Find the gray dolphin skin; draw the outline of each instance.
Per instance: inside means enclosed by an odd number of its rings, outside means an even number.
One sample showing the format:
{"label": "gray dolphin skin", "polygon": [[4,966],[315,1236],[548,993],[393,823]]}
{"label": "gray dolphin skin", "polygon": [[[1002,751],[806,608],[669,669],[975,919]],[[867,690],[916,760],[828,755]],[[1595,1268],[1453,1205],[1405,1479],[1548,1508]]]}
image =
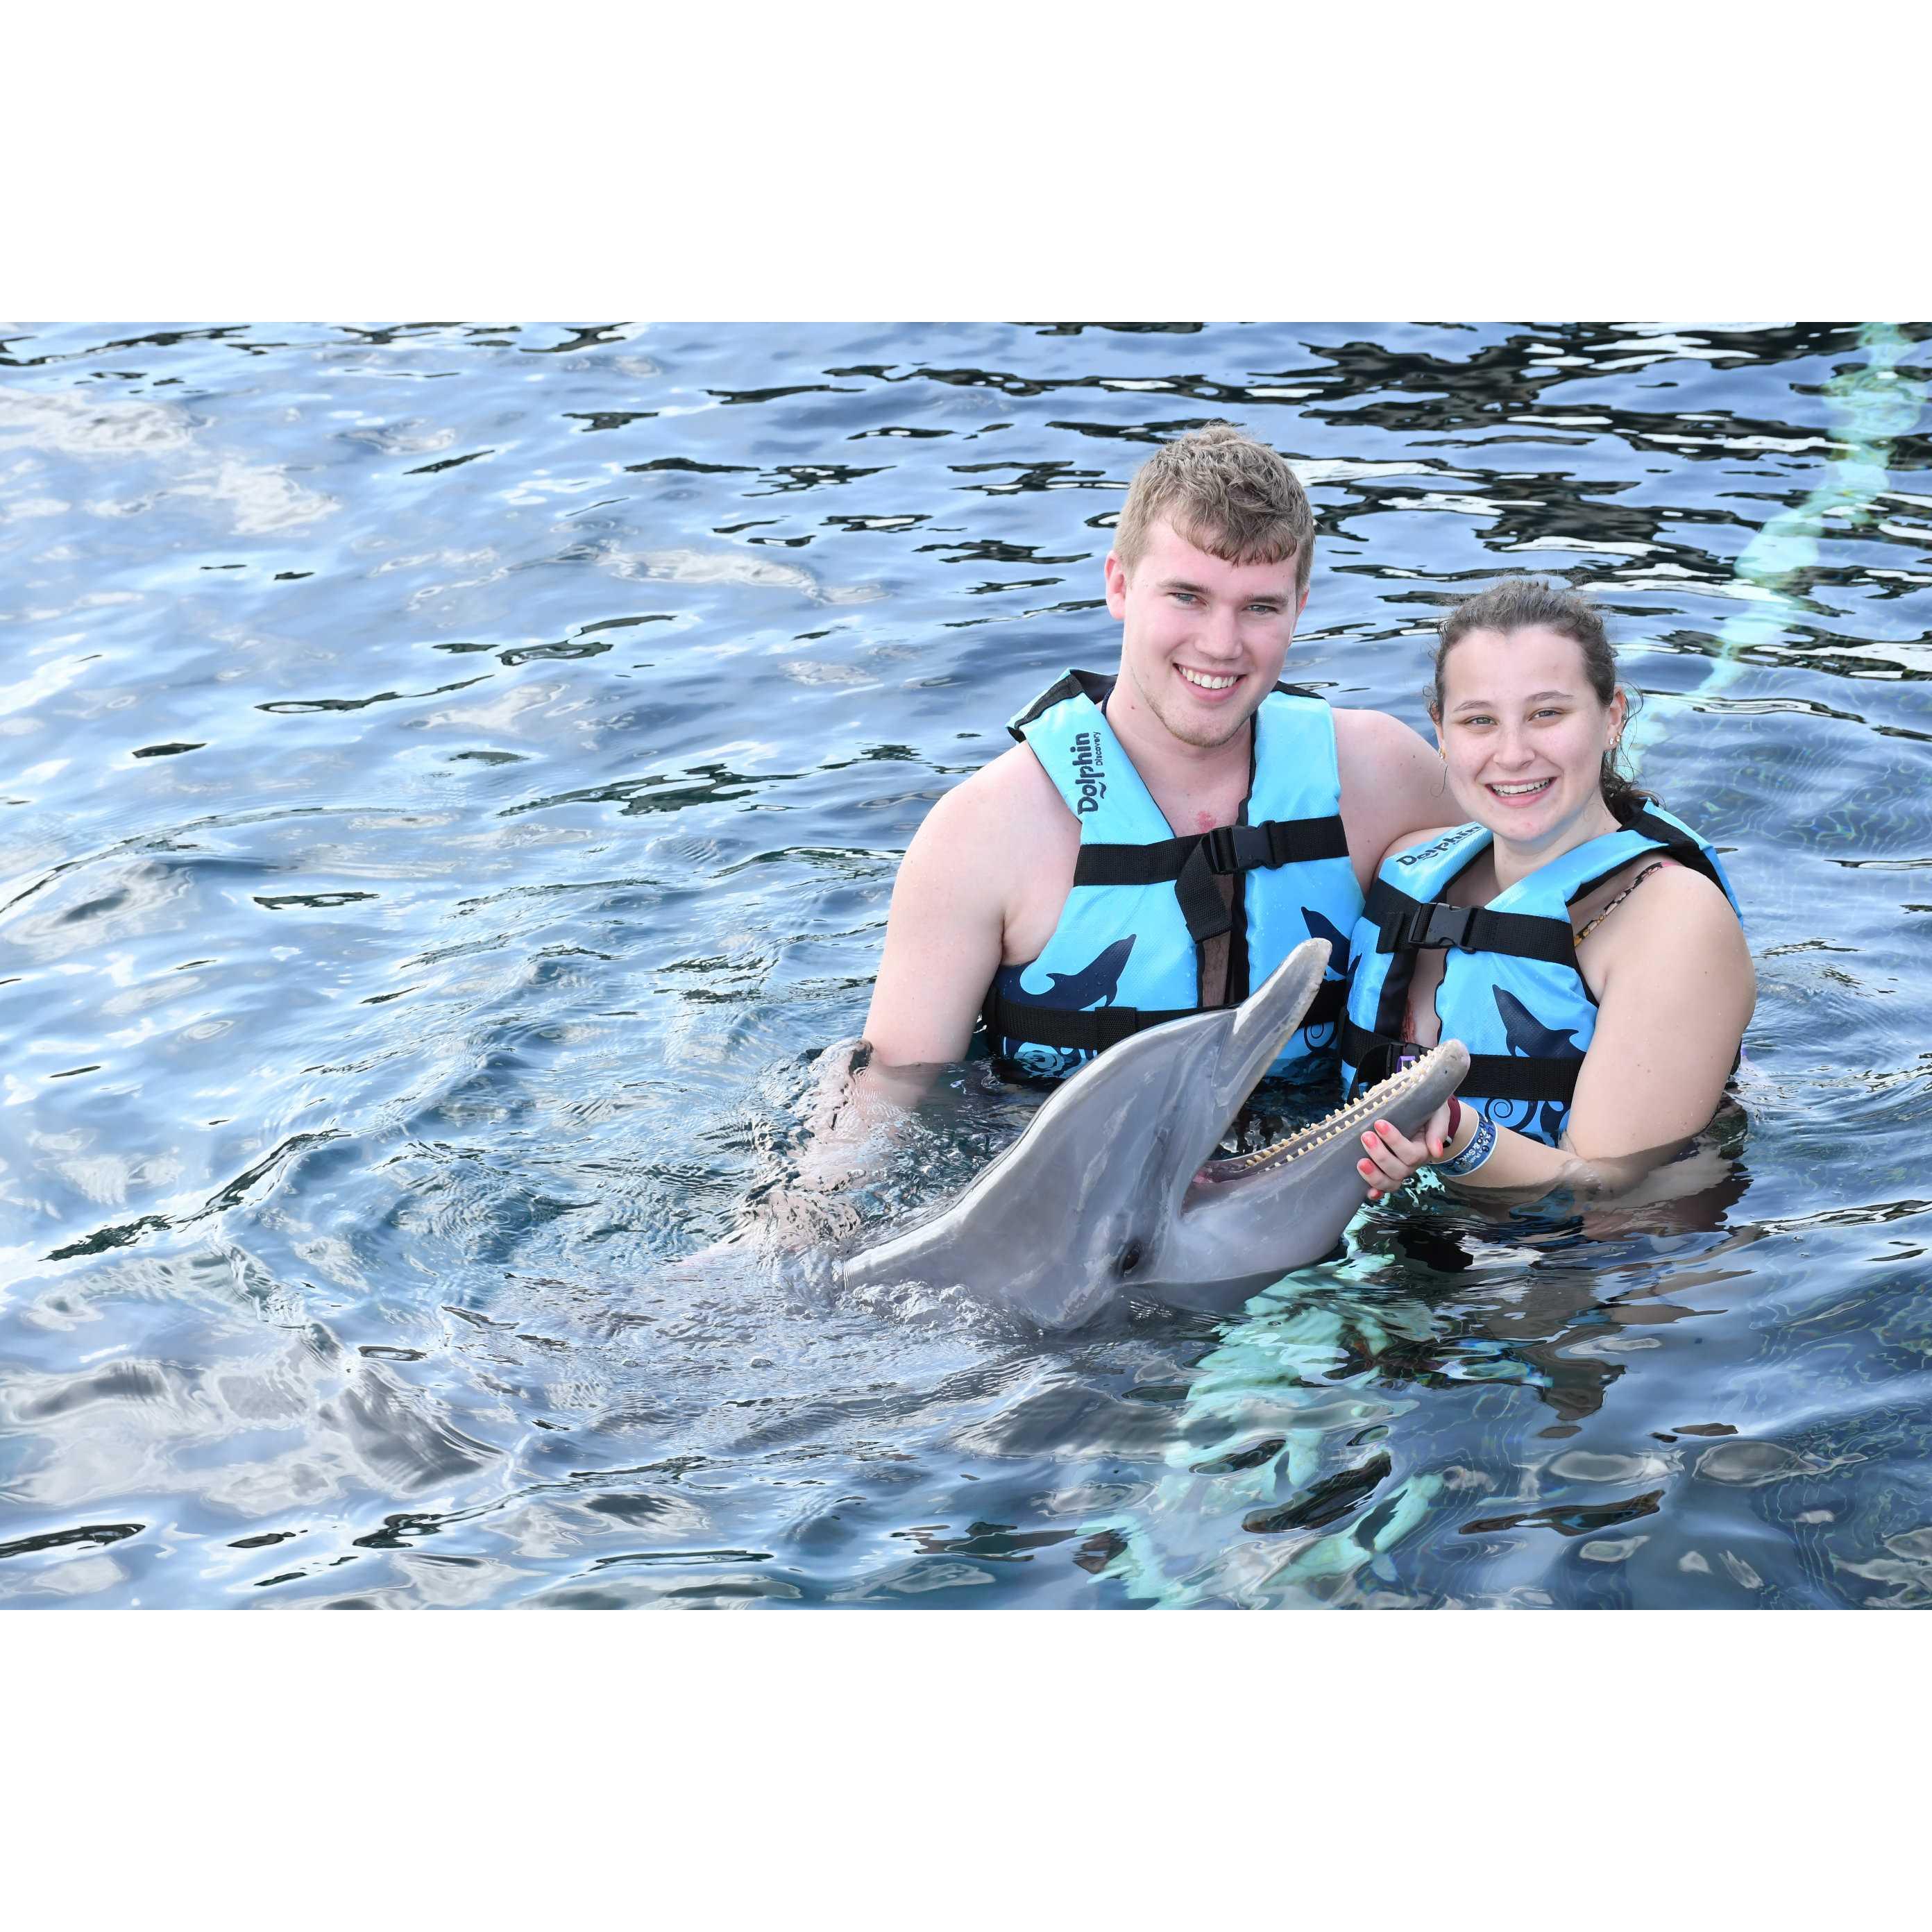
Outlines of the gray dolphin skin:
{"label": "gray dolphin skin", "polygon": [[919,1281],[934,1287],[957,1286],[1053,1330],[1076,1328],[1124,1298],[1216,1313],[1230,1312],[1258,1288],[1329,1252],[1366,1197],[1358,1135],[1378,1118],[1413,1136],[1453,1091],[1469,1064],[1462,1043],[1450,1040],[1332,1114],[1270,1148],[1230,1160],[1212,1159],[1222,1136],[1300,1021],[1322,982],[1330,946],[1316,939],[1303,944],[1238,1007],[1202,1011],[1133,1035],[1084,1065],[1043,1104],[1022,1135],[953,1202],[934,1216],[842,1264],[839,1277],[850,1286]]}

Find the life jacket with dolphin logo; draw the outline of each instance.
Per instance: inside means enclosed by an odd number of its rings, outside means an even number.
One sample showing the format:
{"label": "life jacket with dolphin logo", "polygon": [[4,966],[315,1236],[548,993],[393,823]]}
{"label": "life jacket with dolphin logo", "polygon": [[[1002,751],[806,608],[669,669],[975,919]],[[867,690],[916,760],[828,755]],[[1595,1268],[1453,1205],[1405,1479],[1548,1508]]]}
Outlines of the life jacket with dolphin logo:
{"label": "life jacket with dolphin logo", "polygon": [[1472,822],[1384,860],[1351,940],[1357,964],[1341,1034],[1345,1083],[1385,1078],[1399,1062],[1415,958],[1423,948],[1445,949],[1444,972],[1434,1000],[1442,1040],[1458,1039],[1470,1050],[1471,1065],[1458,1095],[1492,1121],[1555,1147],[1564,1131],[1582,1061],[1594,1034],[1598,1006],[1579,969],[1570,906],[1642,854],[1656,851],[1712,879],[1736,909],[1736,897],[1714,848],[1679,820],[1652,802],[1640,808],[1624,826],[1563,853],[1478,908],[1448,904],[1444,897],[1453,882],[1492,842],[1490,830]]}
{"label": "life jacket with dolphin logo", "polygon": [[[1330,941],[1330,971],[1306,1020],[1269,1070],[1276,1075],[1330,1070],[1346,992],[1347,937],[1363,906],[1340,815],[1340,780],[1333,718],[1324,700],[1278,684],[1254,713],[1250,788],[1237,825],[1176,837],[1101,710],[1116,680],[1074,670],[1016,716],[1007,728],[1031,748],[1078,824],[1082,842],[1072,886],[1057,928],[1034,961],[999,970],[981,1016],[994,1051],[1033,1074],[1058,1078],[1132,1033],[1199,1010],[1204,948],[1222,934],[1229,938],[1226,1004],[1235,1005],[1310,936]],[[1232,906],[1218,879],[1232,878]]]}

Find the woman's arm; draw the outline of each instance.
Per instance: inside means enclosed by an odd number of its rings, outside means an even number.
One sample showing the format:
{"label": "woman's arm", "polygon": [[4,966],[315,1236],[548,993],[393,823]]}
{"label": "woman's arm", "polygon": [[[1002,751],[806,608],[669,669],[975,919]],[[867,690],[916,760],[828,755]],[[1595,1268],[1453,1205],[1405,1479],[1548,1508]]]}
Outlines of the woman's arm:
{"label": "woman's arm", "polygon": [[[1658,874],[1603,931],[1586,961],[1600,1004],[1597,1024],[1579,1078],[1563,1144],[1554,1149],[1506,1129],[1496,1130],[1494,1150],[1472,1173],[1446,1178],[1463,1190],[1547,1190],[1560,1184],[1586,1192],[1616,1192],[1630,1186],[1709,1121],[1717,1107],[1754,1004],[1755,977],[1742,930],[1722,892],[1700,874],[1675,866]],[[1412,1142],[1378,1122],[1360,1166],[1378,1196],[1403,1184],[1424,1162],[1460,1156],[1480,1128],[1467,1108],[1452,1139],[1445,1108]]]}
{"label": "woman's arm", "polygon": [[1584,1159],[1621,1158],[1680,1143],[1710,1120],[1732,1070],[1755,1001],[1755,976],[1743,932],[1728,902],[1714,884],[1688,868],[1672,866],[1657,874],[1603,928],[1584,964],[1599,1001],[1598,1022],[1575,1093],[1565,1141]]}

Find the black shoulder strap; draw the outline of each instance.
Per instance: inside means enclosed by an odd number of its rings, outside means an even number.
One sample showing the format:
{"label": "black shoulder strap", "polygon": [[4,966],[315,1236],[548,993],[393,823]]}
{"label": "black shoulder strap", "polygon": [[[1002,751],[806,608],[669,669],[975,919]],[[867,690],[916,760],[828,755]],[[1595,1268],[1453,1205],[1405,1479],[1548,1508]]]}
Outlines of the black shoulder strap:
{"label": "black shoulder strap", "polygon": [[1574,933],[1568,920],[1539,915],[1496,913],[1484,908],[1456,907],[1441,902],[1417,900],[1378,876],[1365,902],[1364,916],[1378,927],[1378,952],[1412,953],[1421,949],[1456,947],[1473,952],[1492,952],[1575,968]]}
{"label": "black shoulder strap", "polygon": [[1701,846],[1681,829],[1641,807],[1627,823],[1627,828],[1654,840],[1666,849],[1670,857],[1709,880],[1721,890],[1724,888],[1714,865]]}
{"label": "black shoulder strap", "polygon": [[1008,723],[1007,730],[1016,742],[1024,742],[1024,728],[1054,706],[1072,697],[1084,694],[1097,706],[1102,706],[1117,679],[1076,669],[1061,677]]}

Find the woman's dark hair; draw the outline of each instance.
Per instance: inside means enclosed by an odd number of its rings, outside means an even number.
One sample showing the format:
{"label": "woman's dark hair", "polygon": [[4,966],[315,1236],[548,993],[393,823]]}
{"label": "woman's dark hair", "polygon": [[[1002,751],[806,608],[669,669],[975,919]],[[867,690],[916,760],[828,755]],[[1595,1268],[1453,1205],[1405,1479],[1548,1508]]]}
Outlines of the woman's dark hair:
{"label": "woman's dark hair", "polygon": [[[1529,628],[1546,628],[1575,640],[1580,648],[1587,680],[1601,704],[1610,705],[1618,688],[1616,656],[1598,612],[1586,598],[1540,580],[1518,576],[1460,601],[1442,622],[1434,662],[1430,716],[1440,724],[1444,694],[1444,667],[1448,652],[1460,640],[1474,631],[1495,631],[1506,635]],[[1627,822],[1652,796],[1618,766],[1618,751],[1612,749],[1603,758],[1600,780],[1605,805],[1621,822]]]}

